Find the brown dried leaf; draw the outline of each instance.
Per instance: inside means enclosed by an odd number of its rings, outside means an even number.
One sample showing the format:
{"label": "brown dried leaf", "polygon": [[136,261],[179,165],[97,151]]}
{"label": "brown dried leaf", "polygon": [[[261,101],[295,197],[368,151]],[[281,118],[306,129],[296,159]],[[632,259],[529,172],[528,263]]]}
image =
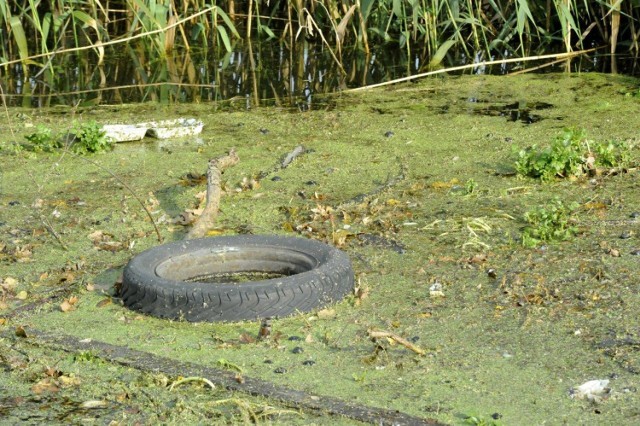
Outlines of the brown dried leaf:
{"label": "brown dried leaf", "polygon": [[21,247],[17,246],[14,252],[14,257],[16,258],[17,262],[23,263],[24,262],[28,262],[32,261],[31,256],[32,256],[31,245],[27,244],[27,245]]}
{"label": "brown dried leaf", "polygon": [[80,384],[80,381],[77,377],[65,375],[60,375],[62,376],[58,377],[58,381],[62,386],[66,387],[75,386]]}
{"label": "brown dried leaf", "polygon": [[9,277],[5,277],[5,278],[0,286],[2,289],[8,292],[13,292],[18,282],[15,278]]}
{"label": "brown dried leaf", "polygon": [[65,299],[59,306],[61,311],[64,312],[68,312],[74,309],[73,305],[67,300]]}
{"label": "brown dried leaf", "polygon": [[75,281],[75,276],[73,273],[69,272],[66,272],[62,274],[59,279],[59,283],[71,283]]}
{"label": "brown dried leaf", "polygon": [[126,248],[126,245],[121,242],[111,241],[103,241],[99,243],[95,246],[100,250],[115,252],[120,251]]}
{"label": "brown dried leaf", "polygon": [[41,380],[37,383],[32,386],[31,390],[36,394],[41,394],[47,392],[55,392],[60,391],[54,380],[50,378],[46,378]]}
{"label": "brown dried leaf", "polygon": [[95,243],[103,240],[104,235],[103,231],[99,230],[97,230],[88,235],[88,238],[92,240]]}

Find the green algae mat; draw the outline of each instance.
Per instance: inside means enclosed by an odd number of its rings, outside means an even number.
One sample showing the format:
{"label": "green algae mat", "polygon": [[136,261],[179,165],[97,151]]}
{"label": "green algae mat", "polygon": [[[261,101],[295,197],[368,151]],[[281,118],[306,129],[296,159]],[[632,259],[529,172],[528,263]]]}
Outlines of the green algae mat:
{"label": "green algae mat", "polygon": [[[638,384],[640,369],[640,228],[640,193],[638,183],[639,80],[599,74],[571,75],[551,74],[510,77],[445,77],[363,93],[326,96],[305,112],[273,107],[239,111],[231,104],[103,106],[88,109],[10,110],[3,114],[0,159],[0,422],[137,424],[144,423],[192,424],[205,422],[315,424],[401,423],[410,424],[637,424],[640,419]],[[120,273],[128,260],[143,250],[160,244],[150,216],[164,242],[183,240],[202,203],[207,162],[234,147],[241,161],[224,173],[220,213],[209,235],[260,234],[296,235],[335,244],[350,256],[356,275],[355,293],[327,309],[272,320],[269,339],[257,339],[260,322],[196,323],[156,319],[124,308],[117,297]],[[59,133],[68,130],[72,122],[129,123],[177,117],[196,117],[206,124],[199,137],[117,144],[111,151],[85,156],[59,150],[49,153],[19,149],[40,125]],[[568,128],[583,135],[570,173],[561,167],[544,180],[522,175],[522,153],[542,152],[563,136]],[[299,144],[305,148],[286,168],[281,163]],[[580,386],[596,379],[594,393],[582,392]],[[611,163],[595,166],[611,153]],[[527,164],[546,161],[542,154]]]}

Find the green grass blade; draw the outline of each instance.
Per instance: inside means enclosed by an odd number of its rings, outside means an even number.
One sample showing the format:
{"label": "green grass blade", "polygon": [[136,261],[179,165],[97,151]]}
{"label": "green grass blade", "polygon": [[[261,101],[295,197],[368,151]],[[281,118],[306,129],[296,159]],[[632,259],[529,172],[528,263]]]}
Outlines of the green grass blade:
{"label": "green grass blade", "polygon": [[240,36],[235,27],[233,23],[229,17],[224,11],[219,8],[216,8],[216,14],[220,16],[223,20],[233,35],[239,38],[240,38]]}
{"label": "green grass blade", "polygon": [[450,39],[441,44],[431,59],[429,63],[429,67],[433,67],[437,66],[441,63],[449,49],[456,44],[457,40],[453,39]]}
{"label": "green grass blade", "polygon": [[18,46],[18,50],[20,59],[26,63],[29,56],[27,40],[23,26],[21,21],[19,17],[13,16],[10,20],[10,24],[13,34],[13,38]]}
{"label": "green grass blade", "polygon": [[227,52],[231,52],[231,45],[229,37],[227,32],[224,26],[217,26],[216,28],[218,32],[220,37],[222,40],[224,45]]}

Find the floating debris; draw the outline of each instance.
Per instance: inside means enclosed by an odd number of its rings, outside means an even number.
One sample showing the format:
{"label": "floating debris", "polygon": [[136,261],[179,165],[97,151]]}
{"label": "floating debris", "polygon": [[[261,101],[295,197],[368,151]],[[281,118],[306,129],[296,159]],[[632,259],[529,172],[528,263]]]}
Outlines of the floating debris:
{"label": "floating debris", "polygon": [[178,118],[178,119],[154,121],[145,123],[127,124],[109,124],[101,126],[105,136],[114,142],[137,141],[142,139],[146,136],[162,139],[177,138],[200,134],[204,126],[203,122],[194,118]]}
{"label": "floating debris", "polygon": [[430,297],[434,298],[439,297],[444,297],[443,287],[441,283],[437,282],[435,282],[435,283],[431,285],[429,289],[429,293]]}
{"label": "floating debris", "polygon": [[594,380],[588,381],[577,387],[570,389],[569,394],[571,398],[578,399],[584,399],[595,403],[600,402],[607,397],[611,390],[611,389],[606,386],[609,384],[609,380]]}

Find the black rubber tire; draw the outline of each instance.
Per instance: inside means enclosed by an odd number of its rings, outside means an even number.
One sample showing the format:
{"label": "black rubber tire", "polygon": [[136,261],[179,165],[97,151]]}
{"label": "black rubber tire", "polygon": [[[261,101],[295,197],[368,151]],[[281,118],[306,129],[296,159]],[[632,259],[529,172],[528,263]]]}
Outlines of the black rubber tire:
{"label": "black rubber tire", "polygon": [[[121,296],[125,306],[158,317],[198,322],[233,321],[272,317],[281,317],[298,312],[306,312],[339,300],[351,292],[354,286],[354,275],[350,260],[345,253],[334,247],[310,239],[290,237],[242,235],[236,236],[194,239],[164,244],[145,251],[134,257],[124,269]],[[199,282],[197,278],[217,273],[257,272],[278,273],[286,275],[278,278],[236,283],[211,283]]]}

